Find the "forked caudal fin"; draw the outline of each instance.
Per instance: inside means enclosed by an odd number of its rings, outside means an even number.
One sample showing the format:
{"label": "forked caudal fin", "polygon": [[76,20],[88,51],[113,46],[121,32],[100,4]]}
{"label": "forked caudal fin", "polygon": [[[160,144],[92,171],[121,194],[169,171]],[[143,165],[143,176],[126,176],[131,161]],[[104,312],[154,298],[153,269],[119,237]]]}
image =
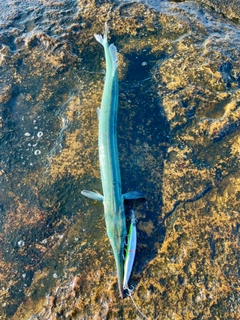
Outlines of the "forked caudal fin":
{"label": "forked caudal fin", "polygon": [[115,45],[114,44],[108,45],[107,37],[108,31],[108,27],[106,21],[105,23],[105,31],[103,37],[102,35],[94,34],[95,39],[103,46],[105,51],[106,62],[108,65],[107,53],[106,55],[107,51],[109,55],[110,52],[110,61],[109,61],[113,71],[113,75],[114,75],[116,70],[117,70],[118,64],[118,58],[117,49]]}
{"label": "forked caudal fin", "polygon": [[104,42],[107,43],[107,39],[108,29],[107,23],[105,21],[105,31],[103,37],[102,35],[94,34],[95,39],[104,46]]}

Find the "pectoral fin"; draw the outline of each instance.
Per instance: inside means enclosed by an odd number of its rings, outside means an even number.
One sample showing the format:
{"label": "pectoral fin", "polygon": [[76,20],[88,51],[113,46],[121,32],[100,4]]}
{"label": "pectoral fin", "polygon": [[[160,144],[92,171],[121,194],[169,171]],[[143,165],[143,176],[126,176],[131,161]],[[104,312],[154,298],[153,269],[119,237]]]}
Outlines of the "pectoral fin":
{"label": "pectoral fin", "polygon": [[136,191],[130,191],[132,192],[128,192],[122,195],[123,197],[123,199],[130,200],[130,199],[134,199],[145,198],[145,196],[142,192]]}
{"label": "pectoral fin", "polygon": [[103,201],[103,196],[101,194],[91,191],[86,190],[82,190],[81,193],[83,195],[94,200],[101,201]]}

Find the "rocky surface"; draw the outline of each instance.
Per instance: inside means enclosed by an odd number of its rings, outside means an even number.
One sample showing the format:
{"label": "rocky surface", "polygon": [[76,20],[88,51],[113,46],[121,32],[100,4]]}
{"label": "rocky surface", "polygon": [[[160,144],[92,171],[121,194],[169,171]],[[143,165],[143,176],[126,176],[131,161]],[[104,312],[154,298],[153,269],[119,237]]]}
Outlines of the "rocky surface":
{"label": "rocky surface", "polygon": [[221,13],[226,17],[230,19],[234,20],[239,23],[240,19],[240,1],[238,0],[229,0],[231,1],[223,0],[220,1],[216,0],[203,0],[202,3],[206,4],[219,13]]}
{"label": "rocky surface", "polygon": [[0,282],[2,290],[0,296],[0,319],[138,319],[140,315],[127,295],[123,300],[119,298],[114,260],[105,231],[102,205],[81,197],[80,192],[83,188],[101,191],[97,147],[97,118],[96,109],[100,104],[103,86],[104,70],[103,50],[93,37],[93,33],[102,33],[104,22],[108,22],[111,41],[118,47],[120,88],[118,127],[119,147],[123,192],[137,189],[146,193],[147,199],[126,203],[127,222],[129,209],[134,208],[138,221],[138,245],[135,265],[130,282],[135,288],[132,294],[136,304],[149,319],[237,319],[239,312],[239,252],[240,140],[239,136],[240,116],[240,62],[238,11],[233,8],[237,1],[227,7],[223,1],[217,6],[214,1],[193,2],[187,1],[145,1],[141,2],[71,1],[37,1],[27,2],[11,1],[1,4],[0,61],[0,137],[1,141],[0,196]]}

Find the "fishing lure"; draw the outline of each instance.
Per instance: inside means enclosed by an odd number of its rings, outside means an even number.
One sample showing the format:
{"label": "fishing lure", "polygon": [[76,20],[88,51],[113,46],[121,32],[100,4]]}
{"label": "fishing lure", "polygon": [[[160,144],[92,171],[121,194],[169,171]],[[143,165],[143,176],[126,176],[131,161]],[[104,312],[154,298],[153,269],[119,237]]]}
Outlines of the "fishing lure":
{"label": "fishing lure", "polygon": [[129,228],[129,232],[127,240],[126,256],[125,257],[124,270],[123,289],[128,291],[128,296],[131,298],[132,302],[137,310],[141,315],[143,318],[147,319],[147,318],[138,307],[135,302],[132,296],[132,292],[135,288],[130,289],[128,284],[132,270],[135,258],[137,243],[137,229],[136,227],[137,221],[135,217],[134,212],[135,211],[131,210],[131,223]]}
{"label": "fishing lure", "polygon": [[131,291],[128,286],[129,279],[131,274],[135,258],[137,242],[137,234],[136,225],[137,221],[135,217],[134,212],[135,211],[131,210],[131,224],[130,224],[128,236],[127,241],[126,256],[125,254],[124,270],[123,289],[126,290]]}

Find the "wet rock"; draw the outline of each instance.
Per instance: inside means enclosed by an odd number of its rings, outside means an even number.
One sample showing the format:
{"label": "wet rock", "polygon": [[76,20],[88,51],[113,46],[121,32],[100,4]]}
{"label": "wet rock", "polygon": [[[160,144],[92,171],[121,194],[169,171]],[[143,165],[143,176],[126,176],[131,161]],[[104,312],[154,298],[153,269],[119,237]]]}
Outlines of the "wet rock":
{"label": "wet rock", "polygon": [[221,13],[227,17],[227,18],[235,20],[239,22],[240,18],[240,1],[238,0],[231,0],[229,1],[225,0],[221,1],[213,0],[204,0],[201,2],[208,5],[219,13]]}
{"label": "wet rock", "polygon": [[98,123],[96,109],[101,103],[105,65],[102,48],[94,40],[93,33],[103,33],[104,21],[108,22],[111,41],[117,46],[119,53],[119,90],[118,139],[123,191],[140,190],[146,194],[146,200],[126,201],[126,216],[129,225],[129,212],[133,207],[138,221],[138,245],[135,264],[130,282],[136,289],[132,292],[135,303],[149,319],[188,319],[203,318],[236,319],[239,306],[238,283],[239,216],[240,116],[240,100],[239,79],[240,75],[239,26],[235,21],[238,17],[238,11],[222,2],[218,5],[213,1],[204,1],[216,10],[202,4],[188,1],[114,1],[64,1],[14,1],[1,3],[0,60],[0,119],[1,157],[0,180],[1,185],[0,202],[1,213],[0,218],[0,277],[2,291],[0,297],[0,319],[137,319],[139,314],[128,297],[121,301],[118,296],[115,265],[109,242],[106,236],[102,205],[81,197],[80,190],[86,188],[101,191],[97,144]]}

